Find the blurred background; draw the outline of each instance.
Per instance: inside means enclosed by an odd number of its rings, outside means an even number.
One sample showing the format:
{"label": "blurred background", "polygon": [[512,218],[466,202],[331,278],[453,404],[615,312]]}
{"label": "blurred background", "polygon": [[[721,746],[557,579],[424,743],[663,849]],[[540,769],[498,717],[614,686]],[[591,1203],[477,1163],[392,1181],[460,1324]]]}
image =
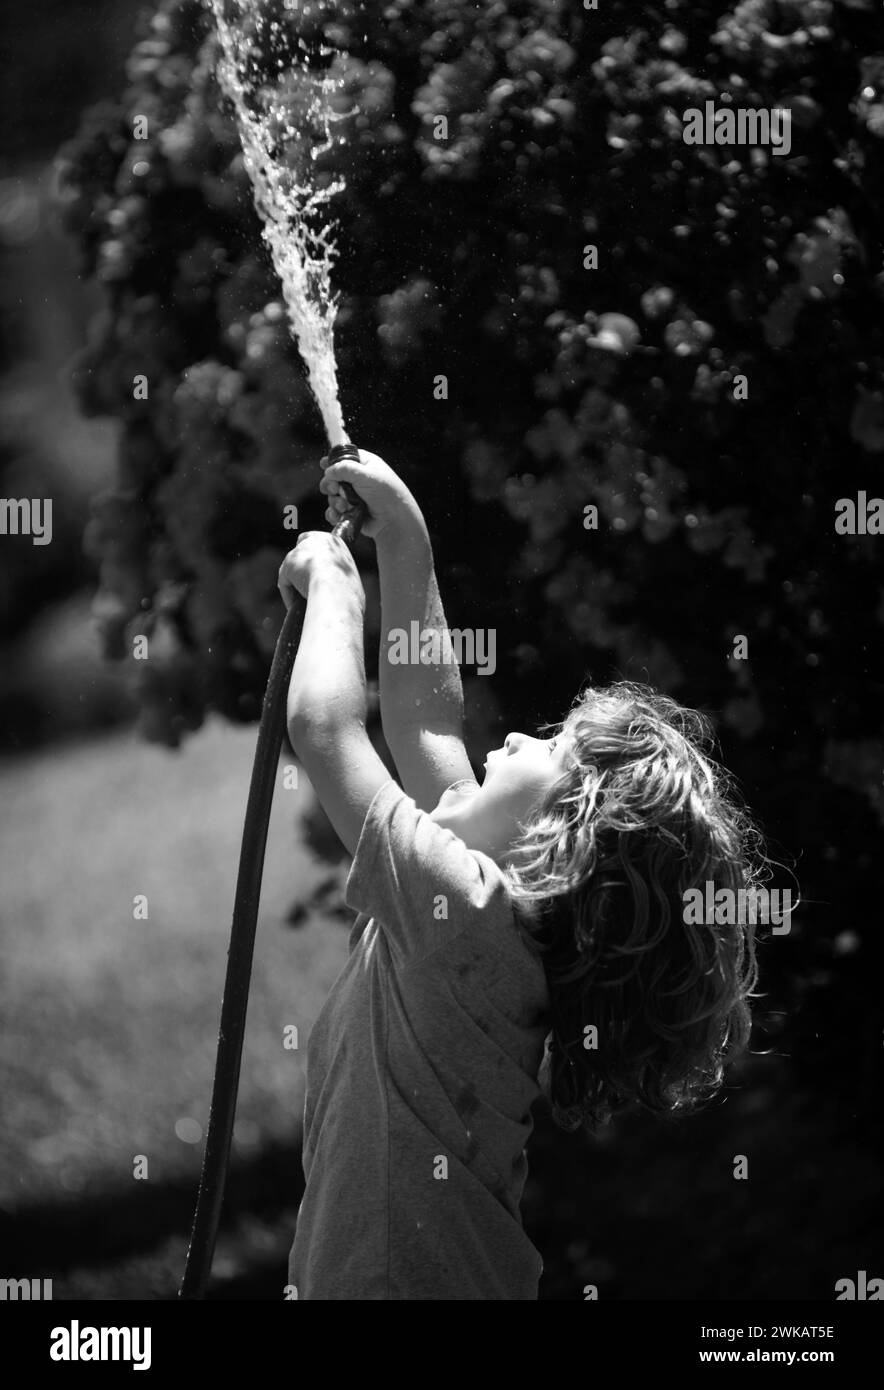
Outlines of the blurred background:
{"label": "blurred background", "polygon": [[[837,1279],[881,1275],[880,837],[884,803],[882,539],[834,535],[834,501],[884,488],[883,191],[884,20],[872,0],[768,0],[757,5],[609,4],[592,16],[557,0],[478,6],[397,0],[380,13],[317,5],[307,34],[340,49],[347,138],[327,166],[341,173],[338,366],[352,437],[399,467],[427,510],[450,626],[496,627],[499,671],[492,681],[466,673],[470,750],[478,763],[508,730],[559,717],[583,679],[644,678],[713,716],[723,751],[784,868],[776,884],[804,893],[790,936],[766,940],[752,1049],[709,1110],[675,1125],[627,1114],[594,1139],[563,1135],[539,1112],[523,1213],[545,1263],[543,1299],[581,1299],[587,1282],[609,1299],[832,1299]],[[260,701],[280,618],[274,575],[287,546],[280,506],[297,502],[303,527],[324,525],[315,491],[322,437],[262,247],[231,120],[216,93],[212,29],[200,4],[41,0],[4,11],[0,213],[0,494],[54,499],[52,544],[0,535],[0,1094],[0,1276],[52,1278],[56,1299],[172,1299],[181,1275],[201,1159],[238,852]],[[346,952],[345,861],[305,782],[275,796],[231,1175],[212,1298],[280,1298],[302,1181],[299,1152],[306,1038]],[[792,105],[792,157],[674,146],[669,114],[727,90],[749,106]],[[151,661],[132,661],[133,636],[150,633]],[[451,400],[433,403],[434,373],[449,373]],[[137,371],[150,377],[150,409],[131,393]],[[149,142],[133,142],[133,114],[149,116]],[[600,532],[582,529],[585,504],[599,506]],[[733,403],[735,374],[748,375],[749,401]],[[451,130],[442,146],[428,131],[442,112]],[[748,635],[749,661],[732,659],[737,635]],[[749,1181],[732,1178],[738,1154],[749,1157]],[[599,246],[599,270],[583,269],[587,245]],[[359,559],[373,601],[371,549]],[[369,654],[379,631],[370,605]]]}

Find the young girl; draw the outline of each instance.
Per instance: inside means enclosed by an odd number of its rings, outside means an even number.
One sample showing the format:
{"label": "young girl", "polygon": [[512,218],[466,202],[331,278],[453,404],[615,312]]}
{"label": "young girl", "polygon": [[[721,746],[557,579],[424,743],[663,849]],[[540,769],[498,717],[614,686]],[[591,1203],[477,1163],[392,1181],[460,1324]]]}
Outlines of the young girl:
{"label": "young girl", "polygon": [[365,532],[376,541],[382,610],[379,680],[382,726],[402,784],[393,781],[366,734],[362,583],[346,544],[327,533],[305,533],[280,567],[280,590],[288,607],[297,589],[308,603],[288,700],[289,737],[352,860],[345,898],[356,913],[347,960],[314,1026],[308,1045],[303,1160],[306,1181],[288,1273],[300,1299],[455,1300],[535,1300],[543,1264],[519,1216],[533,1103],[544,1093],[562,1127],[593,1126],[631,1102],[661,1113],[682,1112],[720,1087],[725,1060],[746,1045],[756,970],[752,926],[687,925],[682,895],[696,886],[751,888],[760,873],[759,839],[723,773],[705,752],[710,732],[704,718],[645,687],[625,682],[583,692],[551,738],[510,733],[476,782],[464,748],[462,691],[457,664],[389,661],[383,645],[397,629],[446,632],[426,526],[412,494],[379,456],[360,450],[360,462],[323,463],[330,522],[348,511],[340,484],[349,482],[369,508]]}

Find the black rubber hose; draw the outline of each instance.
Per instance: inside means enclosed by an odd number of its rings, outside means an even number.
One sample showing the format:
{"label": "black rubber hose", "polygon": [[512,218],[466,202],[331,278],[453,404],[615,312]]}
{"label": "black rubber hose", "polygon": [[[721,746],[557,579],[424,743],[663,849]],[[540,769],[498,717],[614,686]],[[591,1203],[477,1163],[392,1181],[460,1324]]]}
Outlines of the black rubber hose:
{"label": "black rubber hose", "polygon": [[[187,1258],[179,1295],[183,1299],[202,1299],[210,1275],[224,1195],[236,1105],[268,826],[284,730],[289,683],[301,635],[306,605],[299,595],[286,614],[276,645],[262,707],[242,840],[224,989],[213,1088],[201,1177]],[[366,509],[352,488],[343,486],[353,511],[336,526],[333,533],[352,547],[365,521]],[[346,457],[360,459],[354,445],[337,445],[328,454],[332,463]]]}

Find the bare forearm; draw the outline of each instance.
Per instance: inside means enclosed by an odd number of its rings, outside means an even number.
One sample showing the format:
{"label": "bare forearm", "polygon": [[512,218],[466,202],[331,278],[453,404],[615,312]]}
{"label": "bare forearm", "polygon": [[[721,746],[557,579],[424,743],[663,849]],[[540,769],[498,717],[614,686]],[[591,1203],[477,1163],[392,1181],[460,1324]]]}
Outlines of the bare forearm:
{"label": "bare forearm", "polygon": [[[459,669],[447,642],[447,625],[435,575],[431,546],[424,520],[418,515],[394,528],[388,528],[378,537],[377,548],[381,603],[381,640],[379,658],[379,688],[382,718],[389,743],[391,730],[419,725],[428,729],[461,729],[463,718],[463,695]],[[420,640],[430,632],[439,634],[437,642]]]}
{"label": "bare forearm", "polygon": [[319,727],[364,725],[366,716],[366,694],[363,649],[364,594],[352,584],[318,576],[310,583],[303,629],[289,689],[287,709],[289,732],[296,750],[298,742],[310,729]]}

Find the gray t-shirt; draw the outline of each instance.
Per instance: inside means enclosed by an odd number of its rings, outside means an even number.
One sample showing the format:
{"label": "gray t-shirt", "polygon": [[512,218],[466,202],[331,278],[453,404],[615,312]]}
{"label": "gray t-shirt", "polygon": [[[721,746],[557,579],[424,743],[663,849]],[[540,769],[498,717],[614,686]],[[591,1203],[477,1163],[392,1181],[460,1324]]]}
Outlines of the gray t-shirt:
{"label": "gray t-shirt", "polygon": [[533,1127],[530,1108],[541,1092],[537,1081],[548,1025],[548,993],[542,965],[523,944],[516,927],[505,877],[495,862],[437,824],[392,780],[378,789],[366,817],[347,882],[346,903],[359,913],[350,934],[350,954],[315,1024],[308,1043],[303,1158],[306,1183],[288,1268],[300,1300],[537,1300],[542,1259],[523,1229],[519,1205],[527,1173],[525,1145]]}

